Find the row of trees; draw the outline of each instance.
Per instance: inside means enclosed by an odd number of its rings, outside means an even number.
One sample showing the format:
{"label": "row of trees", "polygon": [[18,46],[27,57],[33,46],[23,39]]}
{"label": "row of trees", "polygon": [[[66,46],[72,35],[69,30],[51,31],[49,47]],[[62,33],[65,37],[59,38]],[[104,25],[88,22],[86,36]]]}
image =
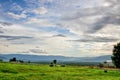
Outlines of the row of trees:
{"label": "row of trees", "polygon": [[22,60],[17,60],[16,57],[14,57],[10,59],[9,62],[17,62],[24,63],[24,61]]}

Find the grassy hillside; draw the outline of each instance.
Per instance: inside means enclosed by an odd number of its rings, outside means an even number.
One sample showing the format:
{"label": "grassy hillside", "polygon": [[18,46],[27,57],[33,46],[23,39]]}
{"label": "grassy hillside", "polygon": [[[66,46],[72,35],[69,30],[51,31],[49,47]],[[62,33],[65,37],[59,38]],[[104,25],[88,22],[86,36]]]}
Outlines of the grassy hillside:
{"label": "grassy hillside", "polygon": [[0,80],[120,80],[120,70],[108,70],[108,73],[104,73],[102,69],[91,69],[88,67],[73,66],[59,67],[49,67],[49,65],[45,65],[33,64],[26,64],[10,63],[0,63]]}

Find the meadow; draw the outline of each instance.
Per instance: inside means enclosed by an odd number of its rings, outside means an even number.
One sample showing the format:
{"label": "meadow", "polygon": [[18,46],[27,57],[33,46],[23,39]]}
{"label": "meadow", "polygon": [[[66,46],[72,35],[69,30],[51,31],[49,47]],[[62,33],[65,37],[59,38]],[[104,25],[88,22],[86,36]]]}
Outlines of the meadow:
{"label": "meadow", "polygon": [[45,64],[44,65],[40,64],[28,64],[22,63],[24,64],[18,63],[0,63],[0,80],[120,80],[120,70],[115,70],[109,69],[107,73],[106,72],[105,74],[103,69],[95,68],[91,68],[87,66],[73,66],[67,65],[64,67],[57,66],[55,67],[49,67],[49,65]]}

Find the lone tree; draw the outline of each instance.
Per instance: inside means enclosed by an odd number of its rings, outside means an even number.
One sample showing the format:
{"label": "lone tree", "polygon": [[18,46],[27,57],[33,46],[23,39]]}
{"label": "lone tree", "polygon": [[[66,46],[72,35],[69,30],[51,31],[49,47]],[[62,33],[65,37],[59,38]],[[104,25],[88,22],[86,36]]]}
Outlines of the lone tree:
{"label": "lone tree", "polygon": [[0,58],[0,62],[3,62],[2,58],[1,60]]}
{"label": "lone tree", "polygon": [[16,57],[14,57],[8,61],[12,62],[16,62],[17,61]]}
{"label": "lone tree", "polygon": [[53,62],[56,66],[57,63],[57,60],[55,60],[57,59],[53,60]]}
{"label": "lone tree", "polygon": [[113,64],[118,68],[120,68],[120,42],[115,45],[114,46],[113,51],[113,55],[111,57]]}

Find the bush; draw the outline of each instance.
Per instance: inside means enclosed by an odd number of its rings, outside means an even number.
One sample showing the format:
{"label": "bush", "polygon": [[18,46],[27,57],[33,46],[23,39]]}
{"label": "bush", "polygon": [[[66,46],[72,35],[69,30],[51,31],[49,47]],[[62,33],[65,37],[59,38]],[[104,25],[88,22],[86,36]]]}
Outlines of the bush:
{"label": "bush", "polygon": [[93,69],[95,67],[93,66],[89,66],[90,69]]}
{"label": "bush", "polygon": [[99,68],[103,68],[105,66],[101,63],[99,63],[98,66]]}
{"label": "bush", "polygon": [[65,67],[64,63],[62,66],[61,64],[61,67]]}
{"label": "bush", "polygon": [[15,56],[14,58],[13,56],[13,58],[8,61],[11,62],[16,62],[17,61]]}
{"label": "bush", "polygon": [[104,73],[107,73],[107,70],[104,70]]}
{"label": "bush", "polygon": [[2,58],[1,60],[0,58],[0,62],[3,62]]}
{"label": "bush", "polygon": [[20,60],[17,62],[24,63],[24,61],[22,60]]}
{"label": "bush", "polygon": [[55,65],[52,63],[51,62],[49,66],[52,67]]}

